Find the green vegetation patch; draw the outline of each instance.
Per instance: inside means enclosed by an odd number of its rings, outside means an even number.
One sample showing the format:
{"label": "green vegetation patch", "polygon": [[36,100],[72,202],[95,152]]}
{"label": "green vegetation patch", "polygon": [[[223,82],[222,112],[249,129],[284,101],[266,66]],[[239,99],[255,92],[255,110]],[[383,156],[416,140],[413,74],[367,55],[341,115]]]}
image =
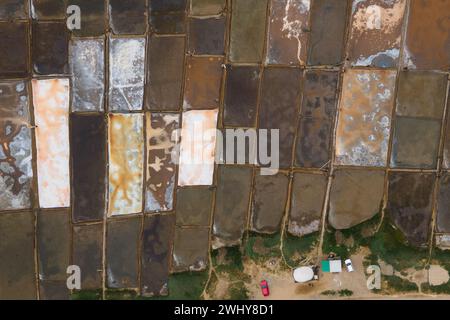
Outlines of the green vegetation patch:
{"label": "green vegetation patch", "polygon": [[232,247],[226,248],[221,248],[217,250],[212,251],[211,255],[213,264],[217,272],[233,272],[242,271],[243,267],[242,257],[242,253],[240,247],[236,246]]}
{"label": "green vegetation patch", "polygon": [[369,241],[368,246],[373,256],[373,260],[376,257],[393,266],[395,270],[400,271],[411,267],[417,269],[421,269],[425,267],[428,257],[428,252],[426,249],[413,247],[408,244],[405,237],[399,229],[393,227],[387,219],[385,219],[381,226],[379,231]]}
{"label": "green vegetation patch", "polygon": [[352,296],[353,295],[353,291],[352,291],[348,289],[343,289],[338,291],[339,296],[344,297]]}
{"label": "green vegetation patch", "polygon": [[176,274],[171,275],[169,278],[169,299],[178,299],[193,300],[200,299],[204,287],[208,278],[208,271],[201,272],[187,272]]}
{"label": "green vegetation patch", "polygon": [[71,300],[101,300],[102,298],[102,290],[100,289],[96,290],[84,290],[76,291],[72,292],[71,296],[70,297]]}
{"label": "green vegetation patch", "polygon": [[251,280],[249,276],[243,272],[244,270],[243,260],[243,255],[239,246],[233,246],[235,247],[222,248],[215,250],[211,253],[212,261],[215,271],[221,275],[225,276],[229,280],[233,281],[237,280],[241,280],[247,282]]}
{"label": "green vegetation patch", "polygon": [[321,295],[330,296],[335,296],[339,295],[341,297],[348,297],[353,295],[353,291],[352,291],[348,289],[343,289],[341,290],[336,291],[334,290],[328,290],[321,292]]}
{"label": "green vegetation patch", "polygon": [[138,294],[136,291],[132,290],[106,290],[105,295],[106,300],[135,300],[138,298]]}
{"label": "green vegetation patch", "polygon": [[395,270],[400,271],[408,268],[423,269],[427,262],[428,254],[427,250],[423,248],[416,248],[409,245],[401,231],[393,226],[387,217],[385,217],[377,233],[375,228],[380,224],[381,215],[379,214],[371,219],[359,225],[349,229],[338,231],[328,227],[324,235],[323,248],[323,252],[326,254],[333,252],[342,258],[345,258],[355,253],[359,248],[364,246],[370,248],[371,254],[365,258],[364,265],[377,264],[380,259],[393,266]]}
{"label": "green vegetation patch", "polygon": [[364,257],[363,264],[363,266],[366,268],[371,265],[379,265],[378,256],[375,254],[371,253]]}
{"label": "green vegetation patch", "polygon": [[401,293],[410,292],[418,292],[418,286],[414,283],[407,280],[394,275],[395,276],[383,276],[383,280],[387,290],[392,290],[396,292],[403,292]]}
{"label": "green vegetation patch", "polygon": [[321,295],[329,296],[333,296],[337,295],[337,291],[333,290],[328,290],[321,292]]}
{"label": "green vegetation patch", "polygon": [[374,231],[380,222],[381,214],[376,214],[373,218],[347,230],[336,230],[329,226],[324,235],[322,250],[326,254],[332,252],[343,258],[346,258],[354,253],[362,246],[368,246],[373,236]]}
{"label": "green vegetation patch", "polygon": [[294,266],[298,265],[301,261],[305,259],[316,247],[318,243],[320,234],[317,232],[311,234],[300,237],[293,236],[287,233],[286,234],[283,240],[283,253],[289,265]]}
{"label": "green vegetation patch", "polygon": [[229,298],[232,300],[248,300],[249,298],[249,292],[244,282],[240,281],[239,281],[232,284],[229,289]]}
{"label": "green vegetation patch", "polygon": [[211,296],[214,295],[214,290],[215,292],[218,283],[218,279],[217,275],[213,272],[209,281],[208,286],[206,289],[206,293]]}
{"label": "green vegetation patch", "polygon": [[200,272],[186,272],[173,274],[169,276],[169,296],[154,297],[148,299],[161,300],[196,300],[201,299],[201,295],[203,291],[205,285],[208,278],[208,271],[204,271]]}
{"label": "green vegetation patch", "polygon": [[[142,297],[135,290],[113,290],[109,289],[105,293],[106,300],[196,300],[200,299],[205,285],[208,278],[208,271],[201,272],[188,272],[173,274],[169,276],[169,296]],[[80,290],[72,293],[71,298],[73,300],[102,300],[102,295],[101,290]]]}
{"label": "green vegetation patch", "polygon": [[280,257],[281,253],[279,249],[280,243],[280,233],[276,233],[272,235],[267,235],[250,232],[247,240],[245,244],[245,256],[246,256],[255,261],[262,261],[267,260],[274,257]]}
{"label": "green vegetation patch", "polygon": [[435,286],[433,286],[426,282],[426,283],[421,284],[421,286],[422,292],[426,293],[441,294],[450,294],[450,286],[448,282],[447,283]]}
{"label": "green vegetation patch", "polygon": [[434,264],[438,264],[442,266],[444,268],[450,273],[450,250],[444,250],[434,247],[432,253],[431,260]]}

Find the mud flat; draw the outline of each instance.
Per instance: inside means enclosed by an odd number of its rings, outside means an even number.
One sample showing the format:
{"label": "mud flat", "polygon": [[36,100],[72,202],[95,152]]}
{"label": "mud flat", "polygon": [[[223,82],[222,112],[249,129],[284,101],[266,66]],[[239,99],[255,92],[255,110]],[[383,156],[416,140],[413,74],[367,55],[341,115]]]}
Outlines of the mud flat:
{"label": "mud flat", "polygon": [[106,162],[107,150],[106,139],[107,135],[105,117],[101,114],[77,114],[73,113],[70,117],[71,123],[70,127],[72,168],[72,196],[73,200],[72,209],[73,220],[76,222],[102,220],[105,214],[106,209],[105,197],[106,199]]}
{"label": "mud flat", "polygon": [[174,272],[191,271],[198,271],[205,270],[208,264],[209,236],[209,232],[208,228],[184,228],[176,227],[175,232],[172,268]]}
{"label": "mud flat", "polygon": [[337,105],[337,97],[336,93],[338,82],[339,72],[329,71],[307,70],[305,74],[303,89],[303,98],[300,116],[300,122],[297,134],[297,139],[295,155],[295,166],[309,168],[321,168],[329,162],[331,155],[331,137],[334,125],[334,121]]}
{"label": "mud flat", "polygon": [[328,217],[328,221],[334,229],[348,229],[370,219],[380,212],[383,198],[385,173],[384,170],[344,169],[339,169],[335,172],[335,176],[332,185],[330,199],[330,207]]}
{"label": "mud flat", "polygon": [[141,261],[141,286],[142,294],[146,296],[163,295],[168,295],[169,266],[171,251],[173,240],[175,219],[174,215],[157,215],[155,216],[149,216],[144,219],[143,239]]}
{"label": "mud flat", "polygon": [[327,186],[327,179],[326,175],[320,173],[316,174],[312,173],[295,173],[293,182],[291,200],[291,209],[289,217],[289,223],[288,230],[292,235],[301,236],[307,235],[319,231],[323,205]]}
{"label": "mud flat", "polygon": [[432,192],[433,194],[435,175],[433,174],[397,172],[391,172],[389,175],[389,191],[387,207],[388,212],[394,223],[403,233],[412,246],[423,246],[427,244],[429,233],[429,228],[431,219],[432,203]]}
{"label": "mud flat", "polygon": [[252,175],[252,168],[230,166],[219,166],[218,183],[216,194],[214,220],[212,234],[212,246],[215,248],[240,244],[245,228],[246,230]]}
{"label": "mud flat", "polygon": [[108,221],[107,226],[106,251],[106,276],[108,288],[117,289],[138,288],[138,249],[140,237],[141,223],[141,218],[127,218],[129,219],[113,220]]}
{"label": "mud flat", "polygon": [[2,213],[0,216],[0,255],[3,259],[0,259],[0,287],[1,285],[0,296],[1,299],[36,299],[35,263],[34,262],[34,215],[30,212],[22,213]]}
{"label": "mud flat", "polygon": [[176,215],[177,225],[194,226],[209,226],[211,211],[213,194],[213,190],[208,187],[197,187],[179,188],[177,194]]}
{"label": "mud flat", "polygon": [[252,205],[251,229],[257,232],[273,234],[279,231],[281,223],[285,210],[287,198],[287,194],[289,179],[286,174],[281,173],[271,176],[264,176],[257,172],[255,178]]}
{"label": "mud flat", "polygon": [[81,287],[84,289],[96,289],[102,287],[102,269],[103,228],[102,224],[93,224],[91,225],[73,226],[73,239],[72,258],[73,264],[78,265],[82,271],[81,274]]}

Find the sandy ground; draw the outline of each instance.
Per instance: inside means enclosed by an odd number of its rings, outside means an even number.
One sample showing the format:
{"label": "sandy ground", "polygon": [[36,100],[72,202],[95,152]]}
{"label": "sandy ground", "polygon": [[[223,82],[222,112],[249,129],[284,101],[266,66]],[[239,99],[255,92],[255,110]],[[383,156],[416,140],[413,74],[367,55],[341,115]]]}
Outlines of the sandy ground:
{"label": "sandy ground", "polygon": [[269,282],[270,294],[269,299],[277,300],[282,299],[320,299],[341,298],[339,297],[321,295],[322,292],[329,290],[339,291],[345,289],[353,291],[353,296],[357,296],[363,298],[379,297],[379,295],[373,293],[366,287],[366,278],[363,267],[363,254],[352,256],[352,261],[356,272],[350,273],[344,270],[341,274],[320,273],[320,279],[306,284],[298,284],[294,283],[291,271],[281,271],[275,272],[265,268],[261,268],[255,265],[248,266],[248,272],[252,275],[252,279],[255,279],[255,283],[252,283],[249,289],[251,298],[256,299],[261,299],[262,297],[259,287],[259,281],[264,278]]}
{"label": "sandy ground", "polygon": [[428,274],[428,280],[431,285],[440,285],[445,283],[449,281],[450,277],[448,271],[442,267],[438,265],[431,265]]}
{"label": "sandy ground", "polygon": [[[355,271],[350,273],[345,270],[340,274],[320,273],[320,277],[318,281],[313,281],[306,284],[298,284],[294,283],[291,271],[277,271],[267,268],[263,268],[251,262],[246,264],[246,272],[252,275],[253,282],[249,285],[250,299],[285,300],[301,300],[305,299],[310,300],[337,299],[432,299],[439,299],[450,300],[450,295],[431,295],[418,293],[410,294],[384,295],[374,293],[367,288],[365,270],[363,264],[363,258],[366,252],[361,252],[351,257]],[[353,291],[353,296],[346,297],[323,295],[321,293],[328,290],[340,291],[345,289]],[[417,283],[426,282],[428,273],[421,271],[410,274],[407,278]],[[258,282],[265,278],[269,283],[270,293],[270,297],[263,297]]]}

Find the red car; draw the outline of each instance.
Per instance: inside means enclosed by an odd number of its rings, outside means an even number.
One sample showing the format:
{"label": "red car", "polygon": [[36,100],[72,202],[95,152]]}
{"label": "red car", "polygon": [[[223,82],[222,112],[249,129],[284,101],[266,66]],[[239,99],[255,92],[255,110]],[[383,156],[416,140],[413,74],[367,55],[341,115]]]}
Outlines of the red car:
{"label": "red car", "polygon": [[268,284],[266,280],[262,280],[260,284],[261,289],[263,296],[269,296],[270,292],[269,294],[269,289]]}

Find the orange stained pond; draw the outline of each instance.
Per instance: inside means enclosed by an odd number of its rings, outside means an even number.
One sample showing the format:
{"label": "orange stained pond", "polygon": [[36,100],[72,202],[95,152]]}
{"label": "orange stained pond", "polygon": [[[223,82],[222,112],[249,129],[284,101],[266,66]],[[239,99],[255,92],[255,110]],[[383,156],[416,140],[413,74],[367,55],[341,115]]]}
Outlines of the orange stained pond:
{"label": "orange stained pond", "polygon": [[109,203],[108,216],[138,213],[142,211],[143,166],[144,152],[143,119],[143,114],[111,114],[109,118]]}

